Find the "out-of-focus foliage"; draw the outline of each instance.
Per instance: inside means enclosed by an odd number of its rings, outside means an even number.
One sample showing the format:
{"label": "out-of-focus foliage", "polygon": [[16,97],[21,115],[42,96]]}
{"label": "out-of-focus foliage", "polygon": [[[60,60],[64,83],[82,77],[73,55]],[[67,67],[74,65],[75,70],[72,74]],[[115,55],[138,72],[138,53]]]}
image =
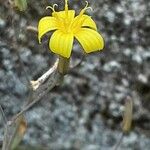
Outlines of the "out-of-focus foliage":
{"label": "out-of-focus foliage", "polygon": [[27,8],[27,0],[15,0],[15,7],[19,8],[20,11],[25,11]]}

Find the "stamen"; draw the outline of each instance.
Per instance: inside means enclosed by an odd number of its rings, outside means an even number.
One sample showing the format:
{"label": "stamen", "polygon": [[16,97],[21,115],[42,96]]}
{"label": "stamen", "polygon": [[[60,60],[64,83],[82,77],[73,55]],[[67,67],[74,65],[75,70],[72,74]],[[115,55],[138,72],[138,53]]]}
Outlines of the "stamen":
{"label": "stamen", "polygon": [[68,12],[68,0],[65,0],[65,11]]}
{"label": "stamen", "polygon": [[85,9],[86,8],[88,7],[88,1],[85,1],[86,3]]}
{"label": "stamen", "polygon": [[51,9],[54,13],[55,11],[55,6],[59,6],[56,4],[52,5],[54,6],[47,6],[46,9]]}
{"label": "stamen", "polygon": [[89,10],[93,11],[92,7],[88,7],[89,3],[88,5],[88,1],[84,1],[86,2],[86,6],[82,9],[79,15],[79,16],[84,14],[84,13],[87,9],[91,9]]}

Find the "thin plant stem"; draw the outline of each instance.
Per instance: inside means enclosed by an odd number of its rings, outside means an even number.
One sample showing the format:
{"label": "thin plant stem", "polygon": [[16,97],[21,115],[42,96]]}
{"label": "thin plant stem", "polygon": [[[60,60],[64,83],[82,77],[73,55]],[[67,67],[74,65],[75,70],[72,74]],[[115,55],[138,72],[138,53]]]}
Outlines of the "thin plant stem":
{"label": "thin plant stem", "polygon": [[114,147],[114,149],[112,150],[119,150],[119,148],[122,142],[124,137],[124,133],[122,132],[119,139]]}
{"label": "thin plant stem", "polygon": [[3,109],[1,105],[0,106],[0,110],[2,117],[4,125],[4,127],[7,123],[7,119]]}

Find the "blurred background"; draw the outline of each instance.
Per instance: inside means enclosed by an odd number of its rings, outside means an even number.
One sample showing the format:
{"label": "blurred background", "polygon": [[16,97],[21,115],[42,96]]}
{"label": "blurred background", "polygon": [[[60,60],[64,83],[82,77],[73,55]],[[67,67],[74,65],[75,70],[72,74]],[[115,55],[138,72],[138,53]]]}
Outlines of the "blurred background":
{"label": "blurred background", "polygon": [[[122,150],[150,150],[150,0],[90,0],[89,2],[94,11],[87,11],[97,23],[98,29],[105,39],[105,49],[100,52],[87,55],[81,65],[73,69],[70,74],[66,76],[62,85],[54,89],[46,95],[41,102],[37,104],[25,114],[26,120],[28,125],[26,134],[21,144],[24,150],[46,150],[109,150],[116,144],[119,139],[122,132],[121,124],[124,105],[126,96],[130,96],[133,100],[134,106],[133,122],[131,132],[125,136],[119,149]],[[29,25],[37,27],[38,22],[40,18],[47,15],[51,15],[51,11],[44,8],[49,5],[58,4],[57,10],[63,9],[64,5],[64,0],[40,0],[42,1],[32,0],[28,1],[28,9],[24,12],[19,12],[6,1],[0,0],[0,103],[8,119],[18,112],[28,97],[30,92],[29,87],[28,80],[35,80],[48,70],[55,61],[56,56],[49,51],[48,46],[48,40],[49,36],[44,37],[42,44],[38,44],[37,33],[26,30]],[[72,56],[73,65],[79,62],[83,55],[82,48],[77,44],[75,44]],[[78,13],[85,5],[85,0],[69,0],[69,5],[70,9],[76,9]],[[4,128],[1,117],[0,122],[0,139],[2,141]]]}

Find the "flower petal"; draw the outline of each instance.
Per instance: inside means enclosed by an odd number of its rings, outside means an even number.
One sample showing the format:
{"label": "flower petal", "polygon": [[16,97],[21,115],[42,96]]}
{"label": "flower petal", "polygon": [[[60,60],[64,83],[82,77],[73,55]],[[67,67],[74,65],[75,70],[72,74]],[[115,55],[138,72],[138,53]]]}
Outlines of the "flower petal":
{"label": "flower petal", "polygon": [[99,33],[94,30],[87,28],[81,28],[80,31],[79,30],[76,34],[75,32],[75,36],[82,46],[86,53],[88,53],[103,49],[104,45],[104,41],[102,37]]}
{"label": "flower petal", "polygon": [[52,52],[53,52],[64,57],[69,58],[71,54],[71,52],[73,45],[73,40],[74,38],[72,33],[69,34],[65,33],[61,32],[63,31],[58,30],[54,32],[50,40],[49,45],[50,48]]}
{"label": "flower petal", "polygon": [[38,35],[39,43],[41,43],[41,37],[46,33],[50,31],[54,30],[58,28],[57,25],[57,23],[56,18],[52,17],[46,17],[42,18],[39,22],[38,27]]}
{"label": "flower petal", "polygon": [[[57,18],[60,19],[66,19],[66,11],[61,11],[57,12],[53,12],[52,15],[52,16]],[[73,10],[68,10],[67,15],[67,17],[68,21],[72,21],[73,20],[75,15],[75,11]]]}
{"label": "flower petal", "polygon": [[84,19],[84,23],[83,21],[82,27],[87,27],[91,28],[95,30],[97,30],[96,24],[95,23],[91,17],[87,15],[83,15],[82,18]]}

